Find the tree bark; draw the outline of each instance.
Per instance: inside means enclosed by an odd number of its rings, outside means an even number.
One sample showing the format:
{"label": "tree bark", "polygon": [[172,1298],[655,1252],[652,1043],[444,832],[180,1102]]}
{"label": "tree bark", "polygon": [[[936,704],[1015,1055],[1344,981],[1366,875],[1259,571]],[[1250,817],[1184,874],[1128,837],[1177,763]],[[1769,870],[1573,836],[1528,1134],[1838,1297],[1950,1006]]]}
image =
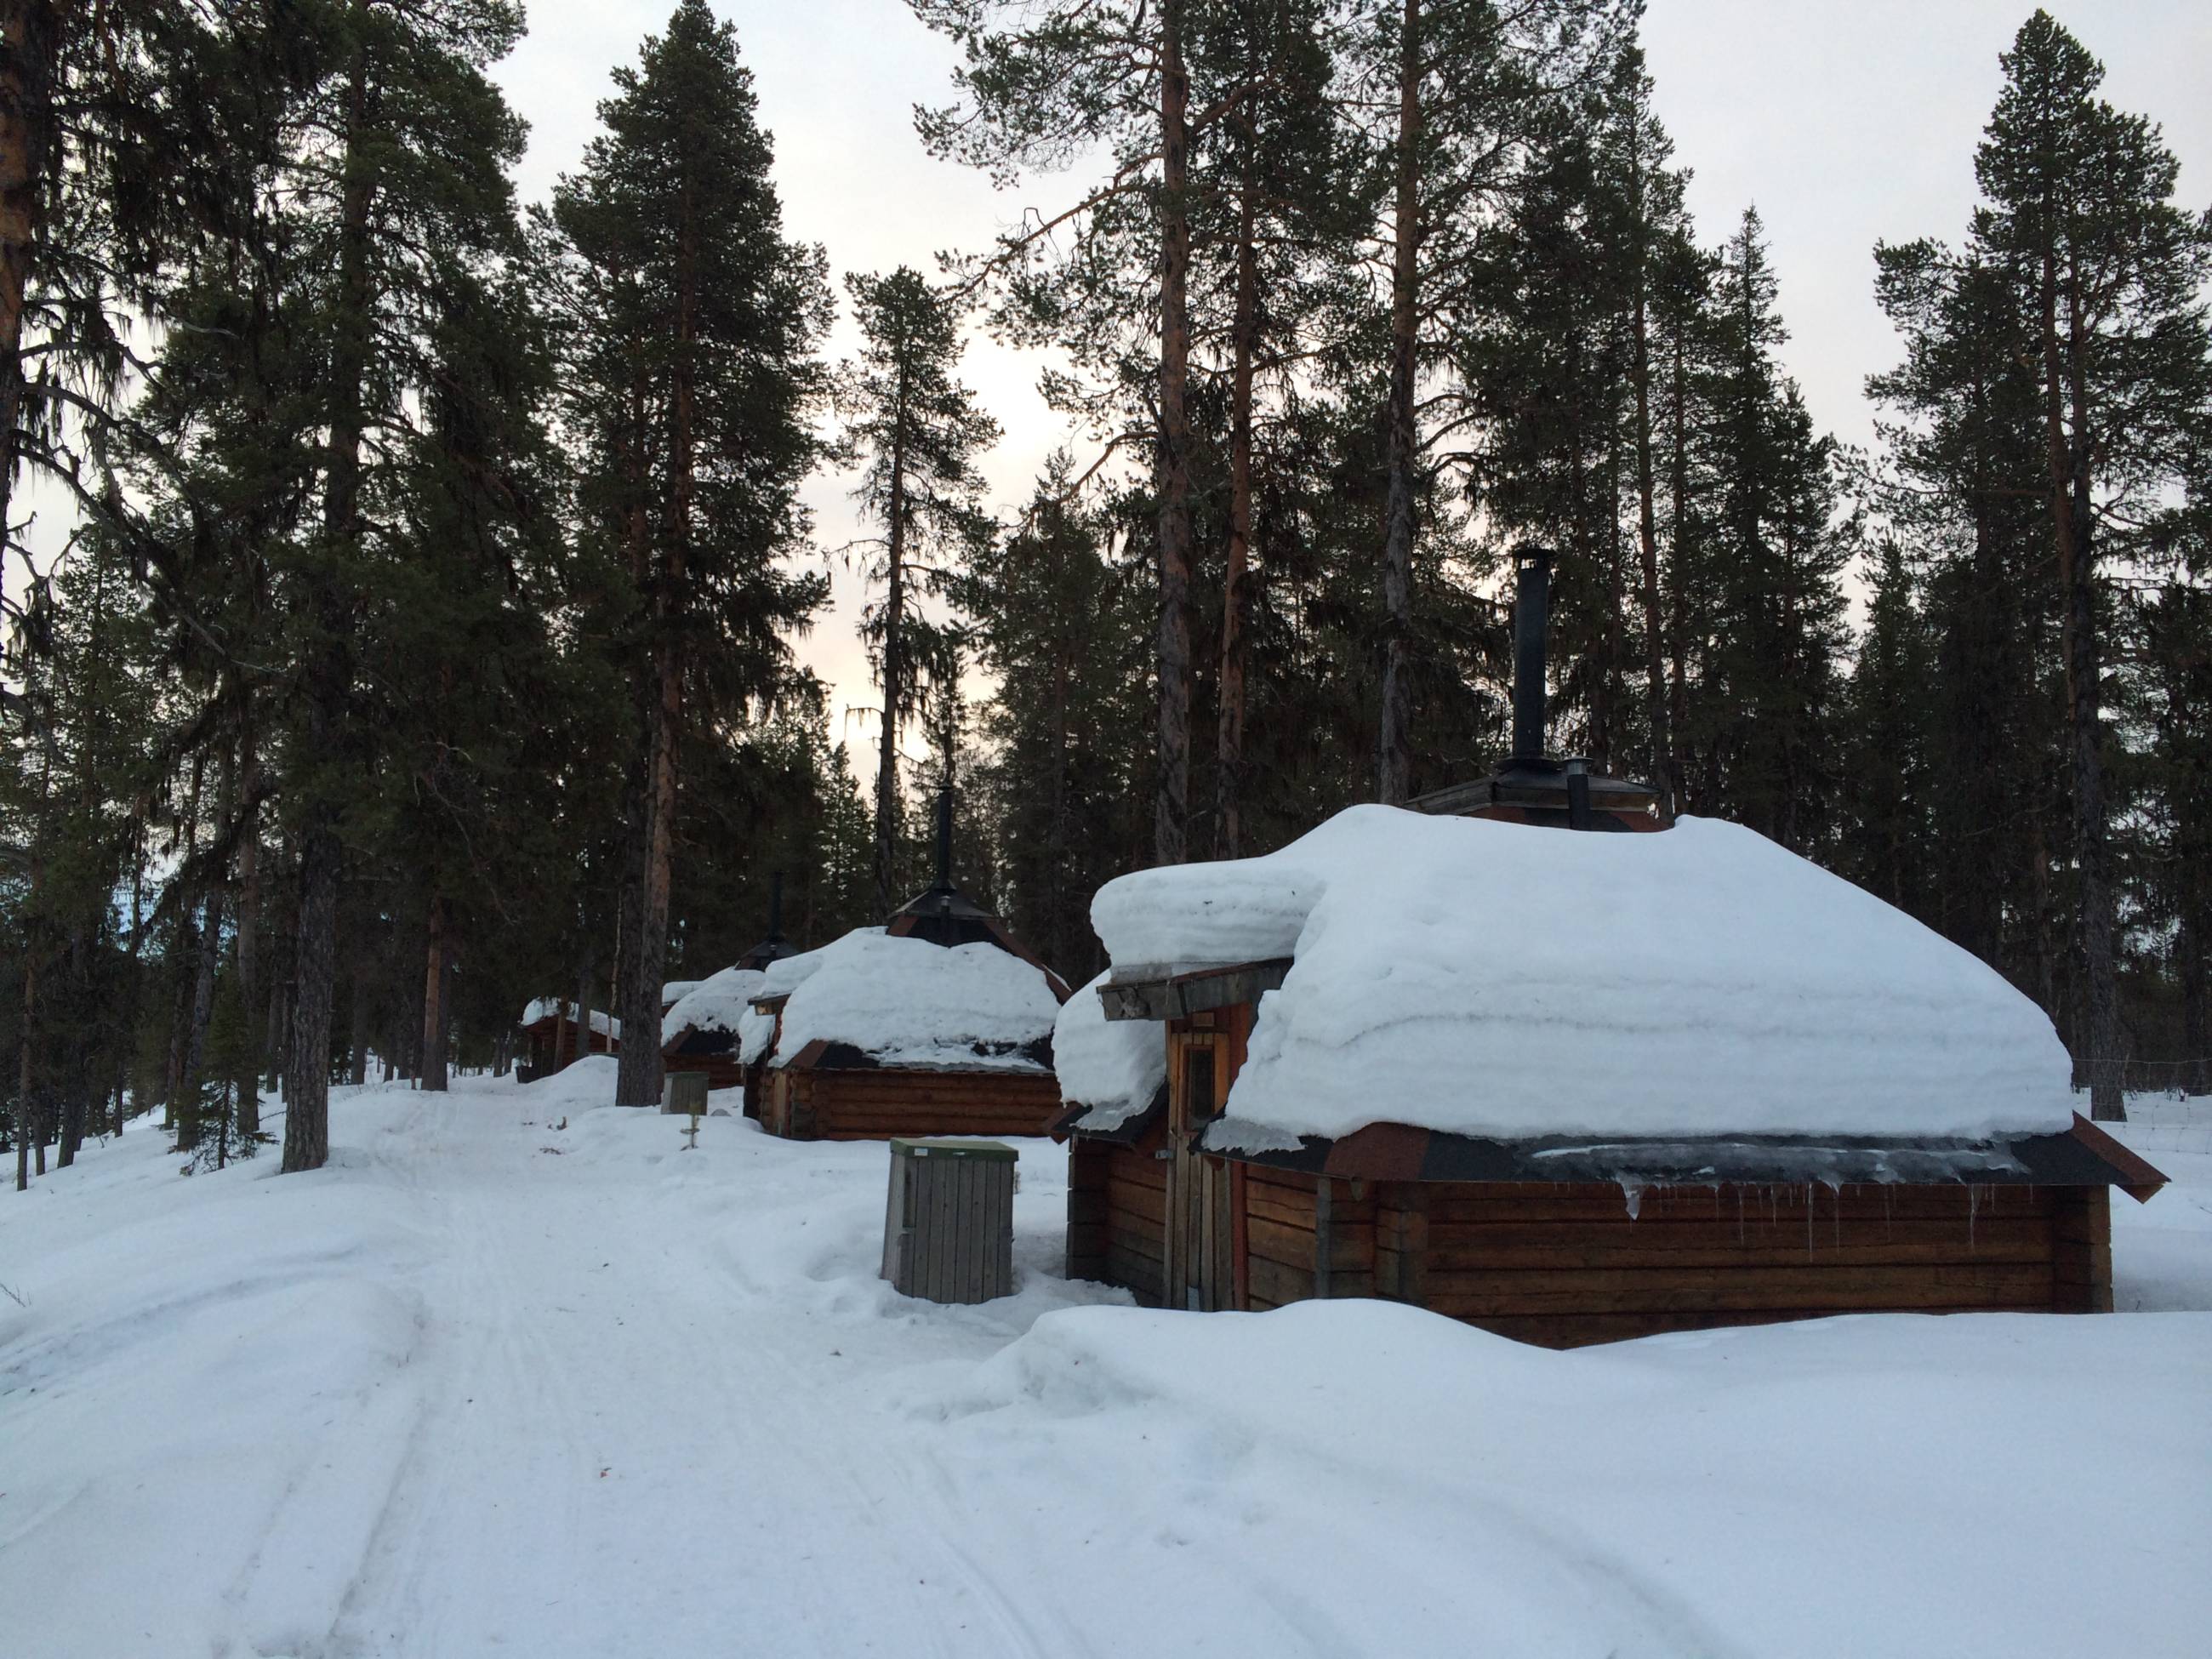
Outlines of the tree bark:
{"label": "tree bark", "polygon": [[327,1160],[329,1149],[328,1097],[337,892],[343,847],[325,814],[302,836],[300,866],[300,894],[289,1057],[286,1070],[286,1122],[281,1170],[287,1173],[319,1169]]}
{"label": "tree bark", "polygon": [[874,875],[876,913],[888,921],[895,902],[894,874],[900,813],[897,740],[901,708],[905,693],[904,603],[906,535],[907,385],[905,356],[902,350],[894,401],[892,443],[888,479],[887,571],[882,671],[883,704],[876,793]]}
{"label": "tree bark", "polygon": [[259,1074],[261,1060],[254,1019],[259,987],[258,933],[261,921],[258,831],[259,759],[250,712],[240,733],[241,783],[236,959],[243,1053],[237,1066],[236,1133],[241,1145],[249,1150],[259,1133]]}
{"label": "tree bark", "polygon": [[[1645,636],[1645,709],[1648,730],[1650,775],[1654,788],[1668,792],[1670,782],[1668,758],[1671,752],[1664,655],[1664,635],[1656,510],[1656,484],[1651,415],[1649,314],[1650,262],[1640,139],[1635,175],[1638,199],[1635,205],[1637,229],[1635,287],[1632,329],[1632,368],[1636,428],[1636,477],[1641,608]],[[1670,796],[1665,803],[1670,814],[1679,808]]]}
{"label": "tree bark", "polygon": [[2092,445],[2079,295],[2071,279],[2066,284],[2067,338],[2060,337],[2061,283],[2056,248],[2046,242],[2040,270],[2046,456],[2061,595],[2077,882],[2078,923],[2085,980],[2079,1061],[2089,1078],[2093,1120],[2124,1121],[2125,1114],[2116,978],[2113,905],[2107,845],[2101,744],[2100,665],[2096,629],[2093,532]]}
{"label": "tree bark", "polygon": [[51,0],[12,0],[0,19],[0,532],[9,525],[26,383],[22,363],[26,311],[36,251],[41,234],[46,181],[53,151],[53,81],[59,47],[61,9]]}
{"label": "tree bark", "polygon": [[[340,232],[339,310],[328,380],[332,392],[322,534],[333,555],[346,550],[359,533],[365,386],[370,350],[374,281],[368,257],[374,189],[368,121],[368,67],[366,43],[356,45],[349,77]],[[319,793],[304,806],[293,980],[294,988],[283,1173],[321,1168],[329,1149],[328,1097],[337,887],[343,853],[335,805]],[[310,754],[332,753],[348,718],[354,672],[348,644],[351,610],[339,575],[325,571],[312,597],[318,631],[305,681]],[[356,0],[356,21],[366,7]]]}
{"label": "tree bark", "polygon": [[427,1091],[446,1092],[448,1086],[447,1049],[448,1033],[448,1015],[446,996],[450,949],[448,937],[450,907],[442,895],[433,895],[428,905],[421,1086]]}
{"label": "tree bark", "polygon": [[35,1074],[33,1054],[36,1007],[36,962],[27,955],[23,963],[22,1024],[19,1036],[17,1089],[14,1126],[16,1155],[16,1191],[27,1190],[29,1181],[28,1153],[34,1133],[34,1115],[32,1109],[32,1092]]}
{"label": "tree bark", "polygon": [[1180,864],[1187,857],[1192,668],[1188,610],[1192,562],[1190,429],[1187,398],[1190,327],[1187,295],[1191,235],[1188,215],[1188,77],[1183,58],[1184,0],[1162,0],[1160,13],[1162,154],[1163,157],[1161,331],[1158,475],[1160,611],[1158,646],[1158,713],[1156,740],[1155,861],[1163,865]]}
{"label": "tree bark", "polygon": [[364,973],[357,969],[352,978],[348,1048],[348,1080],[355,1086],[363,1085],[367,1080],[371,1024],[370,999]]}
{"label": "tree bark", "polygon": [[1411,792],[1411,657],[1413,629],[1412,590],[1418,455],[1415,399],[1418,342],[1417,289],[1419,241],[1420,146],[1424,119],[1420,97],[1420,0],[1403,0],[1401,21],[1399,106],[1395,167],[1391,302],[1390,370],[1387,416],[1388,475],[1382,576],[1384,650],[1377,755],[1377,799],[1389,805],[1404,801]]}
{"label": "tree bark", "polygon": [[[1243,160],[1238,219],[1231,417],[1231,511],[1223,600],[1218,696],[1214,853],[1217,858],[1233,859],[1241,855],[1241,807],[1246,703],[1245,586],[1252,541],[1254,364],[1258,323],[1256,224],[1257,167],[1255,118],[1252,96],[1242,106]],[[1255,84],[1257,66],[1247,66]]]}

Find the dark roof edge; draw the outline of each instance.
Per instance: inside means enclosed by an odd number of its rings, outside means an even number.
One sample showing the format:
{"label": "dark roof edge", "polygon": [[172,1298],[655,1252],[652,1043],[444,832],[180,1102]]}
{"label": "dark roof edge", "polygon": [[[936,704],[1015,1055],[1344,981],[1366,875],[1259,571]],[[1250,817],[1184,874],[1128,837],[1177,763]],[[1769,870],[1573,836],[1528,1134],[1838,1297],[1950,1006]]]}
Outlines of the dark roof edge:
{"label": "dark roof edge", "polygon": [[1637,1182],[1648,1185],[1824,1182],[1843,1184],[2014,1184],[2118,1187],[2142,1202],[2167,1182],[2163,1173],[2077,1115],[2070,1129],[2049,1134],[1978,1142],[1954,1138],[1751,1135],[1605,1138],[1553,1136],[1510,1140],[1462,1136],[1393,1123],[1373,1124],[1338,1140],[1302,1136],[1298,1150],[1249,1151],[1208,1146],[1205,1150],[1229,1159],[1334,1176],[1392,1181]]}
{"label": "dark roof edge", "polygon": [[1048,1125],[1048,1133],[1056,1140],[1073,1135],[1115,1145],[1133,1146],[1142,1139],[1165,1120],[1168,1103],[1167,1084],[1162,1081],[1147,1107],[1110,1128],[1085,1128],[1083,1121],[1096,1107],[1084,1104],[1070,1104]]}
{"label": "dark roof edge", "polygon": [[1285,957],[1203,967],[1172,974],[1136,974],[1127,978],[1111,977],[1098,987],[1098,994],[1108,1020],[1158,1019],[1178,1018],[1245,1003],[1255,1003],[1263,993],[1280,987],[1291,966],[1293,958]]}

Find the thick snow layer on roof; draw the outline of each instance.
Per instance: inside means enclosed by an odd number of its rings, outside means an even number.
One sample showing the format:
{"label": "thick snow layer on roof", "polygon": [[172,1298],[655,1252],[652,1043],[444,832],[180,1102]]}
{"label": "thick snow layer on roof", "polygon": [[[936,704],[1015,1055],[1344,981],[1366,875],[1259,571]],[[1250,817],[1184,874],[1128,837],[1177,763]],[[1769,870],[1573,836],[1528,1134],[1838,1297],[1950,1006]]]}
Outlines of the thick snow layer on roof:
{"label": "thick snow layer on roof", "polygon": [[[823,950],[817,949],[782,958],[770,964],[763,973],[762,982],[752,994],[754,1000],[787,995],[822,965]],[[740,1018],[738,1051],[741,1062],[749,1066],[767,1054],[775,1036],[777,1017],[774,1012],[758,1012],[748,1006]]]}
{"label": "thick snow layer on roof", "polygon": [[676,1000],[662,1018],[664,1047],[691,1031],[712,1031],[737,1035],[765,975],[759,970],[732,967],[722,969],[699,982]]}
{"label": "thick snow layer on roof", "polygon": [[1294,956],[1283,987],[1262,998],[1244,1064],[1210,1143],[1257,1150],[1298,1134],[1337,1137],[1383,1120],[1477,1136],[1784,1133],[1983,1137],[2061,1130],[2070,1121],[2069,1060],[2046,1016],[1987,965],[1873,896],[1738,825],[1688,817],[1657,834],[1584,834],[1363,805],[1266,858],[1139,872],[1101,890],[1092,918],[1119,970]]}
{"label": "thick snow layer on roof", "polygon": [[[526,1027],[544,1018],[556,1016],[572,1021],[574,1004],[563,999],[535,999],[526,1005],[520,1023]],[[594,1010],[591,1016],[592,1030],[619,1038],[621,1031],[620,1023],[604,1011]]]}
{"label": "thick snow layer on roof", "polygon": [[661,994],[661,1001],[665,1010],[699,987],[704,981],[695,979],[664,982]]}
{"label": "thick snow layer on roof", "polygon": [[1060,1006],[1041,969],[990,943],[947,947],[870,927],[848,933],[817,952],[820,959],[793,989],[783,1013],[775,1063],[786,1063],[816,1039],[851,1044],[887,1066],[987,1067],[1036,1071],[1046,1068],[1022,1049],[1050,1036]]}
{"label": "thick snow layer on roof", "polygon": [[1077,991],[1060,1012],[1054,1032],[1054,1067],[1065,1103],[1089,1107],[1083,1126],[1094,1131],[1115,1128],[1149,1108],[1165,1079],[1165,1045],[1160,1024],[1152,1021],[1107,1021],[1097,992],[1109,975],[1103,974]]}

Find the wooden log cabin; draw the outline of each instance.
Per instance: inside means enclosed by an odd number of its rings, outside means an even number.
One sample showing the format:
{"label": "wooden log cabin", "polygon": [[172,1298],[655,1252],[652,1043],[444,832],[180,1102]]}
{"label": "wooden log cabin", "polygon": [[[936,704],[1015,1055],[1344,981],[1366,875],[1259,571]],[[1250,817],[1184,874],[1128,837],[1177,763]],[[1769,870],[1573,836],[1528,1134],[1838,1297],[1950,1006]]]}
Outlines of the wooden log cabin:
{"label": "wooden log cabin", "polygon": [[[731,966],[708,976],[665,1011],[662,1027],[664,1059],[667,1071],[705,1073],[710,1091],[746,1087],[750,1070],[741,1053],[742,1030],[754,999],[762,993],[769,967],[797,953],[781,933],[781,873],[772,878],[768,933]],[[747,1115],[757,1115],[752,1090],[747,1087]]]}
{"label": "wooden log cabin", "polygon": [[1052,1029],[1068,987],[1004,927],[951,884],[949,795],[939,797],[938,881],[892,915],[884,927],[860,929],[819,950],[772,964],[744,1036],[740,1054],[760,1068],[747,1089],[749,1107],[771,1133],[797,1139],[1041,1136],[1060,1112],[1061,1101],[1052,1064]]}
{"label": "wooden log cabin", "polygon": [[517,1068],[518,1081],[526,1084],[561,1071],[583,1053],[618,1054],[620,1050],[619,1023],[602,1011],[590,1012],[588,1042],[580,1047],[575,1004],[558,999],[537,999],[526,1006],[520,1023],[525,1057]]}
{"label": "wooden log cabin", "polygon": [[1492,778],[1397,808],[1358,807],[1269,858],[1141,872],[1102,890],[1093,917],[1115,965],[1067,1004],[1055,1033],[1070,1157],[1067,1272],[1127,1287],[1146,1305],[1260,1310],[1314,1297],[1371,1296],[1404,1301],[1526,1341],[1558,1348],[1675,1330],[1858,1312],[2110,1310],[2110,1190],[2147,1200],[2164,1176],[2071,1109],[2069,1061],[2047,1018],[1993,971],[1906,916],[1744,829],[1700,820],[1666,824],[1651,793],[1542,757],[1541,568],[1524,566],[1516,638],[1516,758]]}

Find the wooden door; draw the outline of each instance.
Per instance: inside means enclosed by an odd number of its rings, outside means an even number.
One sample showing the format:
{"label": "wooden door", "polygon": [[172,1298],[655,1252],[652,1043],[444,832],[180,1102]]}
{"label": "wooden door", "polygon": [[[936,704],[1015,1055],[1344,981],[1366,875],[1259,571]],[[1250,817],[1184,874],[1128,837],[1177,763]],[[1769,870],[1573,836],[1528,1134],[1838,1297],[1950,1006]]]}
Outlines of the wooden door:
{"label": "wooden door", "polygon": [[1228,1273],[1228,1179],[1223,1160],[1198,1153],[1194,1141],[1221,1109],[1223,1050],[1218,1045],[1219,1034],[1208,1029],[1170,1034],[1167,1202],[1163,1304],[1169,1307],[1212,1311],[1231,1305]]}

